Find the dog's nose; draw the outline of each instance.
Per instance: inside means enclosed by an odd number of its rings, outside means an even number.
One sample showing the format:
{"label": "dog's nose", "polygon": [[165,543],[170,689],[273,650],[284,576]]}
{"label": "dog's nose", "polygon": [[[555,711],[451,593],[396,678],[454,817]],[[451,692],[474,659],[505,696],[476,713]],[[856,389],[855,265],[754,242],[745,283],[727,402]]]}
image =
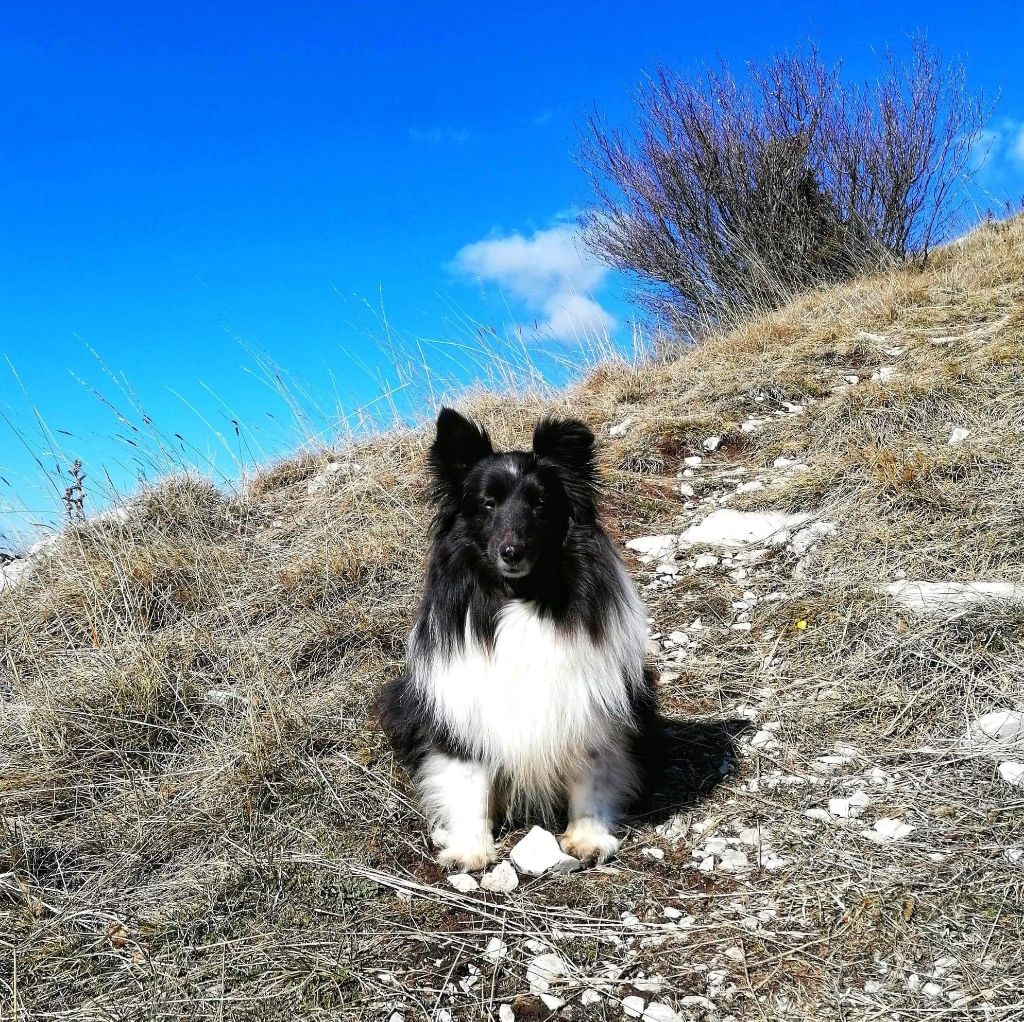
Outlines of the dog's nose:
{"label": "dog's nose", "polygon": [[499,552],[501,559],[506,563],[510,565],[514,565],[519,563],[523,556],[523,547],[519,545],[510,543],[506,543],[501,546]]}

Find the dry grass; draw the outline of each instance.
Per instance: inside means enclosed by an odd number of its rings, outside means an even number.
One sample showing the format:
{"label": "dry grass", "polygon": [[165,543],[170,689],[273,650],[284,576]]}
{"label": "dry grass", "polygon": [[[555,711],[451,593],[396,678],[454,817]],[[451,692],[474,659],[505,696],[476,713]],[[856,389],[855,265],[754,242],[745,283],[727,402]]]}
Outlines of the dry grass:
{"label": "dry grass", "polygon": [[[618,539],[680,530],[714,505],[814,512],[839,528],[805,564],[778,548],[761,559],[698,572],[686,557],[670,577],[632,563],[658,634],[705,623],[688,652],[662,649],[664,713],[676,721],[679,787],[661,792],[662,812],[636,823],[614,868],[522,884],[510,897],[456,894],[431,861],[419,817],[368,713],[373,690],[399,668],[424,554],[423,433],[394,433],[338,451],[313,452],[267,470],[234,497],[197,478],[176,477],[133,500],[126,514],[69,529],[20,582],[0,592],[0,1018],[386,1018],[399,1006],[408,1018],[492,1018],[508,1002],[521,1020],[550,1014],[527,990],[526,964],[543,942],[571,966],[561,1018],[621,1018],[620,998],[638,992],[698,1017],[702,995],[735,1019],[1024,1018],[1022,867],[1005,853],[1021,845],[1023,797],[961,741],[967,720],[990,709],[1024,705],[1024,613],[997,606],[943,621],[906,616],[876,593],[878,584],[898,577],[1024,580],[1024,220],[987,226],[937,254],[924,270],[905,269],[816,294],[681,356],[636,366],[607,362],[575,388],[542,398],[477,394],[469,404],[502,443],[520,443],[540,411],[574,412],[600,428],[633,416],[625,436],[603,441],[607,520]],[[696,871],[691,849],[746,828],[783,864],[735,873]],[[872,803],[860,822],[827,824],[804,813],[863,786]],[[696,496],[682,497],[676,473],[712,432],[726,439],[690,480]],[[915,827],[901,843],[873,844],[860,826],[884,815]],[[754,747],[737,722],[752,715],[775,728],[775,742]],[[754,592],[749,631],[734,630],[743,593]],[[496,965],[482,955],[494,935],[509,949]],[[596,985],[606,998],[585,1008],[578,995]],[[760,477],[766,486],[734,495],[736,481]],[[783,456],[806,463],[804,472],[770,467]],[[953,425],[971,429],[968,443],[948,445]],[[685,926],[662,914],[667,906],[694,918]],[[751,415],[767,421],[752,433],[740,428]]]}

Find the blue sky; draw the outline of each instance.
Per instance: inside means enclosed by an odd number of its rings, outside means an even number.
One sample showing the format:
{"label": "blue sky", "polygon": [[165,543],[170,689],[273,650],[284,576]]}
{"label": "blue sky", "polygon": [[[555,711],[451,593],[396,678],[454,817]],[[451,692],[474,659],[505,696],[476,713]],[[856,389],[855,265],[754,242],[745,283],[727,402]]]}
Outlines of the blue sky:
{"label": "blue sky", "polygon": [[[622,3],[481,5],[215,4],[5,4],[0,35],[0,140],[0,356],[0,387],[0,441],[0,530],[46,515],[54,498],[39,483],[36,456],[53,465],[34,408],[68,457],[80,455],[95,482],[106,472],[122,487],[140,470],[142,439],[92,391],[125,409],[127,386],[173,445],[175,432],[231,475],[234,458],[279,454],[299,439],[287,405],[264,380],[256,352],[288,371],[304,402],[320,408],[305,430],[328,429],[335,412],[369,402],[395,374],[378,339],[390,330],[405,338],[458,343],[472,336],[471,322],[543,324],[571,347],[565,309],[622,337],[629,314],[615,277],[580,261],[572,245],[572,214],[588,198],[584,179],[571,157],[578,119],[594,105],[619,122],[629,118],[631,90],[660,61],[688,71],[720,56],[737,64],[813,38],[855,76],[871,75],[881,46],[906,47],[908,34],[921,29],[945,52],[967,60],[973,85],[1002,94],[983,183],[996,198],[1024,193],[1024,4],[1005,2],[831,5],[798,3]],[[444,349],[427,348],[427,359],[445,369]]]}

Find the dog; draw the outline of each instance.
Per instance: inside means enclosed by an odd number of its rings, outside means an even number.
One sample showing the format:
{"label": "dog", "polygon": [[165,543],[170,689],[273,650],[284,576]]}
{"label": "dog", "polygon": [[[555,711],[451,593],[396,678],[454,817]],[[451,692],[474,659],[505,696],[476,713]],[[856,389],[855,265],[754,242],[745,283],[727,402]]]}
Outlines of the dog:
{"label": "dog", "polygon": [[617,825],[644,783],[645,748],[652,740],[656,712],[653,676],[644,663],[648,635],[644,609],[622,561],[597,518],[598,487],[594,435],[581,421],[549,418],[535,424],[531,451],[495,452],[487,432],[452,409],[441,409],[429,457],[435,511],[425,588],[409,639],[405,674],[384,688],[379,705],[381,723],[398,757],[413,773],[442,866],[474,871],[496,860],[493,826],[501,811],[537,811],[550,820],[557,809],[568,806],[568,826],[558,839],[562,850],[586,863],[602,863],[618,851]]}

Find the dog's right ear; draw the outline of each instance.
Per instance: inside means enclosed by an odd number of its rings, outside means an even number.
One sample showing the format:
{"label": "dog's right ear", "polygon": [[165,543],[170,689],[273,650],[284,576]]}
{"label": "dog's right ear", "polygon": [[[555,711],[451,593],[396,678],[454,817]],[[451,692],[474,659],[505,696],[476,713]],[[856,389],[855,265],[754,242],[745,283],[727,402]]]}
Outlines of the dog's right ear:
{"label": "dog's right ear", "polygon": [[448,497],[460,500],[463,483],[468,472],[477,462],[494,452],[487,432],[451,408],[443,407],[438,416],[436,427],[436,436],[429,453],[429,463],[434,479],[433,495],[436,501]]}

